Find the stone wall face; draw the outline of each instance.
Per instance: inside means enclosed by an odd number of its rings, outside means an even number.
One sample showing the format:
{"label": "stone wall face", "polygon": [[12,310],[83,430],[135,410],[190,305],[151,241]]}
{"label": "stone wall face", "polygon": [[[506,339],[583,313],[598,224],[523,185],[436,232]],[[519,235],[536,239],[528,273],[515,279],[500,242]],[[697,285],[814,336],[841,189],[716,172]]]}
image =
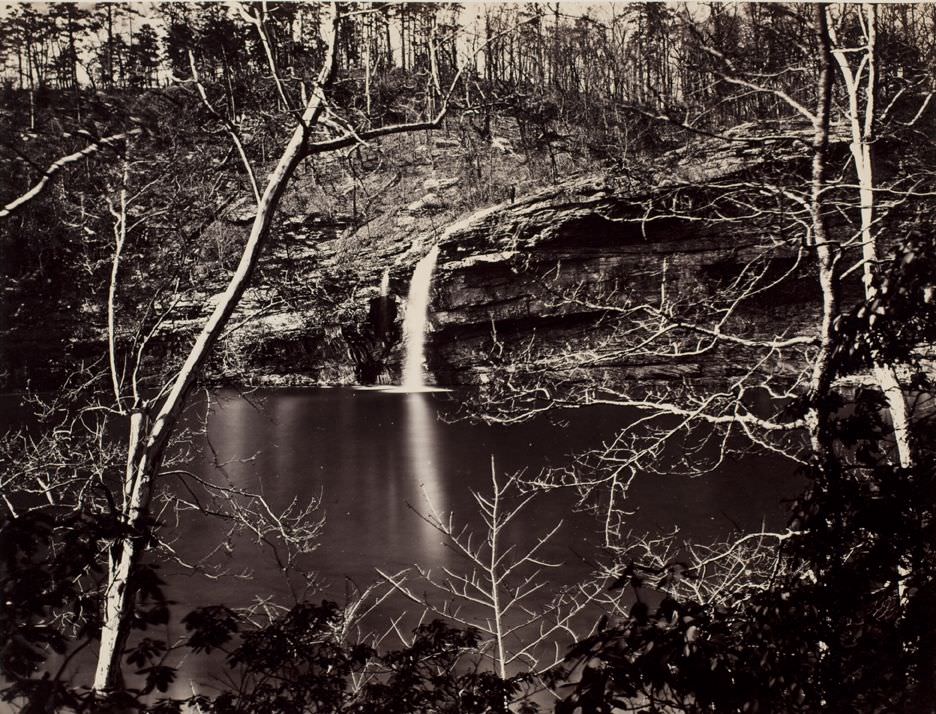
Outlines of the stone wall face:
{"label": "stone wall face", "polygon": [[[662,380],[680,376],[723,378],[736,368],[726,354],[680,359],[646,357],[616,360],[613,355],[622,345],[616,311],[639,303],[658,305],[663,288],[669,301],[717,301],[720,291],[753,260],[762,261],[765,270],[780,274],[793,264],[795,253],[787,246],[767,243],[755,222],[703,222],[646,211],[661,199],[702,200],[704,191],[690,188],[629,191],[606,179],[584,179],[505,206],[448,237],[442,248],[434,292],[429,364],[438,381],[445,384],[472,384],[487,381],[488,372],[521,352],[528,361],[558,353],[572,343],[604,352],[608,357],[592,367],[618,379]],[[815,314],[817,294],[807,270],[795,271],[783,285],[745,302],[729,326],[749,336],[776,334],[779,320],[790,335],[808,328]]]}

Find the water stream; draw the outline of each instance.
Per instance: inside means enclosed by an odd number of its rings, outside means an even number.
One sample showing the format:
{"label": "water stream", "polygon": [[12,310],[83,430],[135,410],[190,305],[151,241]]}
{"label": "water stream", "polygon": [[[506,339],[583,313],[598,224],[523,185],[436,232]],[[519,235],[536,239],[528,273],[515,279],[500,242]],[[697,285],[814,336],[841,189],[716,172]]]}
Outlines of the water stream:
{"label": "water stream", "polygon": [[406,306],[403,326],[405,355],[401,383],[402,391],[413,392],[423,391],[426,387],[424,367],[425,363],[425,340],[428,321],[428,312],[432,282],[432,275],[439,253],[439,248],[436,244],[416,265],[411,280]]}

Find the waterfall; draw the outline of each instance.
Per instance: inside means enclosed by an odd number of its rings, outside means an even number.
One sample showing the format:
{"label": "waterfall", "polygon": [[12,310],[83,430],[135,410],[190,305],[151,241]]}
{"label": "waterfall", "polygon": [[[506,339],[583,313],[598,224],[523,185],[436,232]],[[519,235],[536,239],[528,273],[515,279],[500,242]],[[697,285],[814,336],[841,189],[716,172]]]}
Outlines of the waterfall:
{"label": "waterfall", "polygon": [[389,294],[390,274],[389,268],[386,268],[383,273],[379,289],[379,297],[383,298],[387,298]]}
{"label": "waterfall", "polygon": [[411,280],[406,306],[403,326],[404,336],[404,364],[402,378],[402,386],[405,391],[419,391],[425,388],[423,367],[425,360],[425,342],[432,275],[440,248],[436,245],[416,264]]}
{"label": "waterfall", "polygon": [[404,335],[404,362],[401,386],[387,391],[408,392],[431,391],[446,391],[426,387],[423,369],[425,358],[425,342],[432,274],[439,252],[439,244],[449,239],[458,232],[474,224],[503,209],[506,204],[498,204],[475,212],[450,225],[438,236],[437,243],[415,266],[408,294],[403,325]]}
{"label": "waterfall", "polygon": [[379,289],[379,294],[377,306],[377,328],[381,339],[386,341],[391,322],[389,289],[390,283],[390,273],[389,268],[384,270]]}

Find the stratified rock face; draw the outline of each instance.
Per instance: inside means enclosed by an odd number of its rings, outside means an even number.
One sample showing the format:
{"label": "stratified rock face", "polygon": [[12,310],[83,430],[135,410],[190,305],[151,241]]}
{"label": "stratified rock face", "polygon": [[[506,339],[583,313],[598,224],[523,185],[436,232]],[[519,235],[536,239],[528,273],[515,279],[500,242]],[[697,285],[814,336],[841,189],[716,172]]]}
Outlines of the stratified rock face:
{"label": "stratified rock face", "polygon": [[[387,357],[396,351],[400,335],[396,298],[392,296],[381,298],[378,294],[380,260],[375,259],[369,273],[355,272],[345,264],[347,247],[342,242],[350,225],[340,217],[310,215],[286,221],[256,274],[253,286],[245,293],[231,322],[240,327],[223,340],[210,363],[207,376],[214,381],[274,385],[325,385],[391,382]],[[197,323],[205,318],[199,313]]]}
{"label": "stratified rock face", "polygon": [[[727,353],[659,358],[621,354],[614,311],[636,303],[658,304],[661,298],[716,303],[723,288],[755,257],[771,256],[759,269],[776,273],[789,267],[795,257],[788,247],[769,243],[778,233],[777,216],[769,211],[746,214],[745,201],[718,203],[732,185],[748,183],[742,194],[768,177],[793,181],[806,165],[787,142],[729,145],[714,142],[662,157],[642,173],[574,177],[552,187],[471,213],[439,230],[427,231],[460,191],[456,178],[428,179],[410,204],[401,204],[386,223],[358,232],[348,216],[300,214],[282,219],[276,236],[231,322],[234,327],[218,348],[205,375],[212,381],[276,384],[392,383],[398,381],[402,362],[402,314],[413,266],[436,243],[441,250],[433,281],[427,358],[435,382],[450,385],[485,383],[493,370],[508,368],[512,360],[555,355],[572,345],[594,357],[569,379],[666,379],[674,377],[723,377],[744,362]],[[784,282],[790,289],[769,291],[745,303],[726,326],[743,335],[805,332],[815,310],[814,280],[804,273]],[[184,353],[212,306],[211,294],[222,291],[224,282],[209,275],[203,292],[182,296],[153,342],[153,360]],[[86,330],[70,340],[66,359],[91,361],[104,353],[105,337],[102,331]],[[378,294],[383,270],[389,270],[390,295]],[[228,216],[233,232],[249,216]],[[62,334],[75,333],[75,325],[65,325]],[[87,324],[103,325],[100,315]]]}
{"label": "stratified rock face", "polygon": [[[656,187],[621,177],[585,177],[488,210],[443,232],[432,305],[429,366],[439,384],[484,384],[492,371],[518,357],[532,362],[547,355],[589,353],[588,379],[621,379],[661,380],[675,377],[722,378],[742,368],[725,350],[699,358],[622,354],[618,310],[641,304],[656,306],[668,301],[723,301],[725,288],[755,259],[767,274],[781,274],[794,264],[793,250],[766,240],[777,233],[764,216],[725,215],[721,221],[702,217],[716,190],[696,183],[740,177],[740,165],[734,156],[701,169],[697,164],[680,166]],[[795,271],[789,281],[746,302],[730,316],[725,328],[749,336],[804,333],[815,313],[816,293],[806,271]],[[582,378],[582,365],[568,364]]]}
{"label": "stratified rock face", "polygon": [[[402,363],[401,318],[413,265],[436,243],[441,248],[433,280],[427,358],[432,380],[443,385],[479,384],[517,360],[535,360],[575,348],[591,357],[586,364],[570,364],[570,378],[606,381],[724,378],[750,362],[722,348],[702,356],[623,354],[616,311],[637,304],[659,305],[661,300],[715,304],[724,299],[724,289],[754,260],[765,275],[785,273],[794,263],[796,239],[775,246],[777,217],[769,212],[744,213],[732,199],[721,205],[727,186],[746,181],[755,184],[772,173],[787,177],[803,168],[802,157],[757,147],[667,156],[642,175],[580,176],[539,192],[474,212],[440,230],[410,236],[401,228],[381,239],[381,255],[367,255],[355,274],[343,274],[340,231],[331,226],[332,237],[304,235],[318,226],[299,226],[289,256],[274,253],[265,263],[260,284],[238,311],[246,315],[276,301],[270,295],[284,274],[300,285],[293,300],[285,299],[278,311],[254,321],[225,346],[212,374],[225,380],[289,384],[398,382]],[[814,280],[802,269],[785,278],[783,286],[744,302],[723,327],[746,337],[806,332],[816,311]],[[381,298],[377,291],[384,266],[390,266],[391,295]]]}

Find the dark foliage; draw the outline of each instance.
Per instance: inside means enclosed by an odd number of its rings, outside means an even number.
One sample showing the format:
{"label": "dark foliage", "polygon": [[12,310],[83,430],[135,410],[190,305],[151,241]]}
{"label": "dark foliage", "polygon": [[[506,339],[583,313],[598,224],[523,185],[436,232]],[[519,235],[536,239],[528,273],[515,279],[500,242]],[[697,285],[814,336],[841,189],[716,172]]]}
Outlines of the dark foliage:
{"label": "dark foliage", "polygon": [[226,660],[236,687],[215,697],[196,697],[188,702],[201,710],[225,714],[260,711],[287,714],[295,712],[372,712],[389,714],[393,712],[454,712],[475,713],[505,711],[505,704],[518,693],[522,679],[502,680],[491,672],[477,670],[464,655],[478,647],[478,635],[473,631],[453,628],[438,620],[418,627],[410,644],[400,649],[379,652],[365,644],[346,644],[341,637],[344,613],[335,602],[324,601],[318,604],[302,603],[262,628],[236,633],[244,627],[237,614],[223,607],[202,608],[184,618],[191,635],[187,645],[197,650],[232,645]]}
{"label": "dark foliage", "polygon": [[[731,712],[859,712],[892,711],[924,712],[932,709],[932,639],[936,634],[931,601],[934,586],[932,536],[934,472],[927,466],[909,475],[869,453],[816,478],[814,486],[795,506],[796,527],[803,534],[789,542],[789,555],[800,567],[794,576],[771,582],[766,590],[752,589],[737,592],[733,602],[719,607],[666,598],[654,609],[638,601],[627,619],[578,644],[569,654],[570,661],[584,664],[575,691],[556,711],[609,712],[616,703],[645,702],[642,711]],[[901,609],[895,581],[896,568],[907,552],[913,552],[912,577]],[[865,411],[868,437],[856,449],[875,451],[877,409]],[[848,431],[854,435],[857,420],[850,417]]]}
{"label": "dark foliage", "polygon": [[[667,597],[655,608],[638,599],[627,620],[610,625],[569,651],[570,675],[579,673],[575,690],[556,711],[610,712],[615,705],[644,702],[641,711],[730,712],[933,712],[935,616],[932,597],[936,589],[936,551],[933,547],[936,516],[936,472],[933,467],[934,443],[926,420],[919,422],[917,447],[922,459],[910,470],[893,464],[884,400],[877,390],[858,389],[851,400],[841,399],[832,427],[836,457],[809,471],[810,487],[792,507],[790,527],[797,534],[785,542],[783,555],[792,565],[791,575],[737,590],[727,604],[717,606]],[[886,354],[906,354],[906,335],[912,333],[912,344],[935,337],[925,304],[915,300],[932,279],[930,271],[917,271],[929,250],[910,240],[906,256],[893,261],[879,298],[859,309],[859,317],[877,313],[878,320],[856,319],[849,325],[856,348],[840,354],[840,369],[854,368],[856,355],[870,345]],[[615,585],[640,590],[658,585],[634,565]],[[932,392],[932,385],[920,383],[921,396]],[[903,588],[897,588],[898,568],[903,570]]]}

